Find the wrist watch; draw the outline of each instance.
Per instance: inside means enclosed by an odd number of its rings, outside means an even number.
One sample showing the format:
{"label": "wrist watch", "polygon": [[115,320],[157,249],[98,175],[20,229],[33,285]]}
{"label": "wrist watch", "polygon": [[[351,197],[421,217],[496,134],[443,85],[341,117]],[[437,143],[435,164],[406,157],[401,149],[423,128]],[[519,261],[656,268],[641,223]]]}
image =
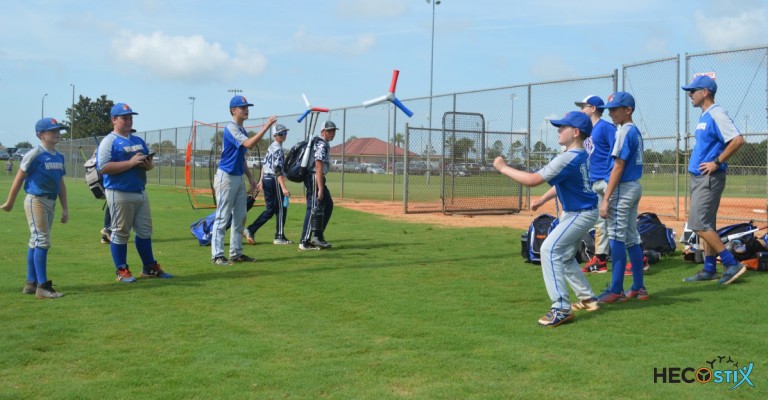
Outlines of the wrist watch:
{"label": "wrist watch", "polygon": [[718,166],[720,166],[722,164],[720,160],[719,161],[719,157],[717,157],[713,162]]}

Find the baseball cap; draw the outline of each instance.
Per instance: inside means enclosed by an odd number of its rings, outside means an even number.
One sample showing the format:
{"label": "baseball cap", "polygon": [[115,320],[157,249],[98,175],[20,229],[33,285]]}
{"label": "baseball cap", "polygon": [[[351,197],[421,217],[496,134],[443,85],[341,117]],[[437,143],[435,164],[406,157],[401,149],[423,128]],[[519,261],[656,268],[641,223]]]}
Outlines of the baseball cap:
{"label": "baseball cap", "polygon": [[336,125],[333,121],[332,121],[329,120],[324,123],[323,130],[336,130],[338,129]]}
{"label": "baseball cap", "polygon": [[54,118],[42,118],[36,122],[35,127],[35,131],[39,133],[40,132],[55,130],[69,129],[66,126],[62,125]]}
{"label": "baseball cap", "polygon": [[280,133],[288,133],[286,132],[290,130],[288,128],[281,124],[275,124],[274,127],[273,131],[273,135],[276,135]]}
{"label": "baseball cap", "polygon": [[235,95],[230,101],[230,108],[231,108],[246,106],[250,107],[254,105],[250,103],[249,104],[245,97],[240,95]]}
{"label": "baseball cap", "polygon": [[633,96],[629,93],[625,92],[615,92],[608,97],[608,102],[602,106],[598,106],[599,109],[609,109],[623,107],[630,107],[635,109],[635,100]]}
{"label": "baseball cap", "polygon": [[550,120],[551,124],[556,127],[567,126],[575,127],[576,128],[587,137],[591,136],[592,127],[592,123],[590,118],[584,113],[580,111],[571,111],[566,114],[562,119],[558,120]]}
{"label": "baseball cap", "polygon": [[111,109],[110,115],[113,117],[124,115],[138,115],[138,113],[134,112],[133,111],[130,106],[124,103],[116,103]]}
{"label": "baseball cap", "polygon": [[686,91],[691,91],[701,89],[708,89],[712,94],[716,93],[717,89],[717,85],[714,79],[709,76],[705,75],[699,75],[694,78],[689,85],[683,86],[681,88]]}
{"label": "baseball cap", "polygon": [[604,105],[604,101],[598,96],[594,95],[590,95],[583,99],[582,101],[578,102],[578,101],[574,103],[575,105],[579,107],[583,107],[587,105],[591,105],[597,107]]}

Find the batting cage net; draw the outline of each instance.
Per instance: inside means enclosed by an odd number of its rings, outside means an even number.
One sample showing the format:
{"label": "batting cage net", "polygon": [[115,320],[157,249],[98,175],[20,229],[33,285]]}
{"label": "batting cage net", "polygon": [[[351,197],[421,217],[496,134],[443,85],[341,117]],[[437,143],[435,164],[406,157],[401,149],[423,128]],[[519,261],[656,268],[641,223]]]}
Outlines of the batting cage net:
{"label": "batting cage net", "polygon": [[523,189],[521,185],[498,173],[493,166],[493,159],[498,156],[507,156],[503,149],[513,149],[515,142],[525,142],[525,135],[506,132],[487,132],[483,115],[476,113],[449,112],[444,114],[442,129],[406,127],[406,161],[396,166],[396,172],[404,174],[406,182],[406,213],[430,212],[487,214],[496,213],[515,213],[521,211],[523,204]]}

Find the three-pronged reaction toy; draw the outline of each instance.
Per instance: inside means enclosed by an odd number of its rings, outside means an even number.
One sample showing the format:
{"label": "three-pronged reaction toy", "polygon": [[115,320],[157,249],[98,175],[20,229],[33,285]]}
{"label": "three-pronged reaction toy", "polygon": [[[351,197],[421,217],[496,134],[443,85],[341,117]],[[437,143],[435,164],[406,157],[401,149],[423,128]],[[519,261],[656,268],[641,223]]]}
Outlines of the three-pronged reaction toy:
{"label": "three-pronged reaction toy", "polygon": [[392,79],[389,90],[385,95],[363,102],[363,106],[367,108],[368,107],[386,102],[391,102],[402,111],[409,117],[412,117],[413,112],[406,107],[400,100],[395,97],[395,93],[397,81],[399,74],[399,70],[393,70],[393,74]]}

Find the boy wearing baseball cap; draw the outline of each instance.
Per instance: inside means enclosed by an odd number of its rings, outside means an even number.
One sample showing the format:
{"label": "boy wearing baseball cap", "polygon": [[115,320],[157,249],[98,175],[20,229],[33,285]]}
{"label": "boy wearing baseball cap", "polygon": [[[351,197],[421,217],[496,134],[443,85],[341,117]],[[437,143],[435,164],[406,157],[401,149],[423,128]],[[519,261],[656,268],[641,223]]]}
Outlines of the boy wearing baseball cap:
{"label": "boy wearing baseball cap", "polygon": [[[615,142],[611,154],[611,161],[608,173],[608,180],[604,196],[605,201],[600,205],[600,216],[607,219],[608,235],[612,259],[612,277],[611,284],[598,298],[601,303],[626,302],[628,297],[640,300],[648,300],[649,296],[644,284],[644,258],[637,229],[637,214],[642,191],[640,180],[643,168],[643,140],[639,130],[633,123],[632,116],[635,109],[635,101],[632,95],[626,92],[617,92],[608,97],[608,103],[597,108],[609,110],[609,115],[618,128],[616,134]],[[633,282],[629,291],[625,295],[623,286],[627,259],[629,253]]]}
{"label": "boy wearing baseball cap", "polygon": [[287,217],[287,200],[290,195],[285,182],[284,170],[285,156],[282,144],[286,139],[289,129],[281,124],[275,124],[273,128],[273,142],[270,146],[265,157],[258,187],[263,191],[265,202],[265,209],[254,222],[245,229],[244,233],[249,245],[255,244],[254,236],[258,229],[276,214],[276,231],[273,244],[278,245],[292,244],[286,237],[284,231],[285,222]]}
{"label": "boy wearing baseball cap", "polygon": [[61,130],[68,129],[53,118],[41,118],[35,125],[36,133],[42,144],[24,155],[6,201],[0,208],[7,212],[12,210],[17,196],[22,186],[27,194],[24,201],[24,207],[30,231],[30,237],[27,253],[27,279],[22,294],[35,294],[38,299],[55,299],[63,296],[63,293],[56,291],[47,276],[47,257],[50,246],[50,234],[53,223],[56,201],[58,197],[62,207],[61,223],[67,223],[69,218],[66,187],[63,178],[66,173],[64,156],[55,149],[61,138]]}
{"label": "boy wearing baseball cap", "polygon": [[[494,160],[494,167],[501,173],[526,186],[532,187],[540,185],[546,182],[552,186],[545,194],[531,204],[531,209],[535,211],[542,205],[556,196],[563,206],[563,211],[559,218],[559,222],[546,238],[541,247],[543,279],[552,303],[550,309],[538,322],[542,326],[555,327],[574,319],[573,310],[581,310],[594,311],[599,309],[598,302],[590,285],[575,259],[581,237],[594,225],[597,218],[597,197],[589,185],[589,170],[588,155],[582,144],[591,134],[593,126],[589,116],[579,111],[572,111],[559,120],[550,120],[551,125],[558,127],[558,144],[567,148],[540,170],[534,173],[518,170],[507,165],[501,155]],[[578,297],[579,302],[570,304],[567,282]]]}
{"label": "boy wearing baseball cap", "polygon": [[330,163],[329,155],[330,147],[329,142],[335,138],[337,127],[334,122],[329,120],[324,123],[320,136],[311,141],[307,151],[312,151],[307,176],[304,181],[306,192],[307,205],[299,249],[301,251],[327,249],[333,246],[325,240],[324,233],[332,214],[334,203],[326,184],[326,177]]}

